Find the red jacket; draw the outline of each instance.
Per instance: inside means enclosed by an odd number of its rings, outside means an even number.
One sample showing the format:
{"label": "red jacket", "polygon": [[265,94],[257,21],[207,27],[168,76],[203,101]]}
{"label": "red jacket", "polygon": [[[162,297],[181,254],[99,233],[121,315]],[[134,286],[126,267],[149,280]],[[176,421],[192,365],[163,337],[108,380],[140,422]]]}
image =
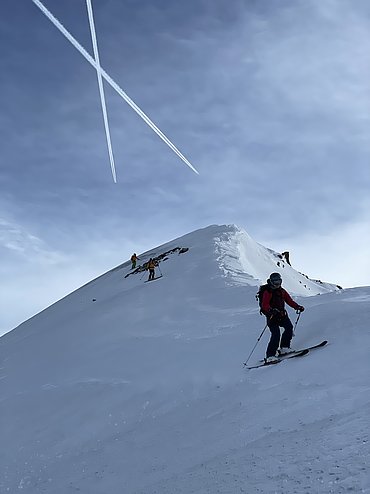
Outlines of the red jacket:
{"label": "red jacket", "polygon": [[284,288],[281,287],[273,290],[267,289],[263,292],[262,305],[262,309],[263,313],[267,314],[271,309],[276,308],[281,311],[285,311],[285,302],[291,307],[296,310],[300,307],[290,296]]}

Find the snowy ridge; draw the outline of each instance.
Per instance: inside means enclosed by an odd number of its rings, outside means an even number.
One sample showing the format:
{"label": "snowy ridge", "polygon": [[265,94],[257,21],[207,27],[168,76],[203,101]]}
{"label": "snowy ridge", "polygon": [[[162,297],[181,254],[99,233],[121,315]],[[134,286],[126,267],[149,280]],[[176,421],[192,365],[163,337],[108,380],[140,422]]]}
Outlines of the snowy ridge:
{"label": "snowy ridge", "polygon": [[[194,232],[140,255],[141,262],[177,247],[190,248],[184,253],[171,255],[159,265],[164,277],[154,283],[145,283],[141,273],[125,277],[130,271],[130,263],[125,263],[94,280],[0,338],[1,369],[0,392],[1,437],[0,492],[22,492],[27,494],[80,492],[85,494],[120,493],[130,494],[249,493],[321,493],[370,492],[369,466],[370,456],[369,427],[370,397],[368,351],[370,344],[370,287],[332,291],[296,299],[307,307],[300,319],[293,342],[297,349],[327,339],[328,345],[304,357],[253,371],[245,371],[242,365],[263,329],[264,318],[260,316],[254,296],[258,279],[265,278],[276,258],[273,252],[260,246],[234,226],[212,226]],[[283,278],[299,290],[299,273],[285,265]],[[268,338],[267,331],[257,346],[250,363],[256,362],[264,356]]]}
{"label": "snowy ridge", "polygon": [[247,232],[234,225],[228,225],[228,232],[223,231],[223,235],[215,239],[219,256],[220,266],[226,276],[236,284],[258,286],[266,281],[271,272],[280,272],[283,278],[285,288],[293,294],[304,296],[310,296],[328,292],[339,289],[338,285],[332,284],[310,279],[306,276],[300,273],[290,266],[280,254],[257,243],[249,236]]}

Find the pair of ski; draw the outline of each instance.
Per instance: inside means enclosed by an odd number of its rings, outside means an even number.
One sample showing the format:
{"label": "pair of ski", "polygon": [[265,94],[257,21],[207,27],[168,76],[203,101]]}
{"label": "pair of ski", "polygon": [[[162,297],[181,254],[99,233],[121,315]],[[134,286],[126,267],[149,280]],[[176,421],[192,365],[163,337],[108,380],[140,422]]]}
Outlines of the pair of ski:
{"label": "pair of ski", "polygon": [[162,276],[161,274],[160,276],[150,279],[146,280],[145,283],[148,282],[156,280],[161,278]]}
{"label": "pair of ski", "polygon": [[262,361],[258,364],[253,366],[248,367],[246,362],[245,361],[244,365],[248,370],[277,364],[285,360],[289,359],[303,356],[308,354],[311,350],[325,346],[327,344],[327,340],[325,340],[317,344],[297,351],[284,355],[282,355],[272,362],[268,362]]}

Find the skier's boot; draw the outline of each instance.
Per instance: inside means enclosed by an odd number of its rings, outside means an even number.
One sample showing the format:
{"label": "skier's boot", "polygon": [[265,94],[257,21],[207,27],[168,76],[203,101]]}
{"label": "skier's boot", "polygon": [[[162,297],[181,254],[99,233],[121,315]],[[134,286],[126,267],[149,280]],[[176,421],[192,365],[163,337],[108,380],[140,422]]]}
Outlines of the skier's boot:
{"label": "skier's boot", "polygon": [[297,351],[289,347],[283,347],[279,349],[278,353],[280,356],[287,355],[291,353],[295,353],[293,352]]}
{"label": "skier's boot", "polygon": [[269,364],[277,362],[279,359],[275,356],[269,356],[271,357],[266,357],[264,360],[266,364]]}

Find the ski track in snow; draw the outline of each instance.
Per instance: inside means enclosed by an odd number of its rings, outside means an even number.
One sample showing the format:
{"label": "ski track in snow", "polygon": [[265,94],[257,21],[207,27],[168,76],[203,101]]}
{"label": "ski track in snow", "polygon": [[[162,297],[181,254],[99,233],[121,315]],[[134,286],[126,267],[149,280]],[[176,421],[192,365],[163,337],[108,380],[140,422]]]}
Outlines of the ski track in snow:
{"label": "ski track in snow", "polygon": [[[341,418],[333,417],[314,424],[302,425],[301,429],[290,432],[277,432],[249,444],[239,450],[233,450],[194,467],[186,472],[154,485],[135,491],[135,494],[168,494],[172,492],[187,494],[233,493],[237,492],[252,493],[274,493],[309,494],[313,493],[338,494],[351,492],[362,493],[370,493],[369,464],[370,448],[368,430],[368,421],[355,414],[349,414]],[[348,443],[349,432],[353,439]]]}

